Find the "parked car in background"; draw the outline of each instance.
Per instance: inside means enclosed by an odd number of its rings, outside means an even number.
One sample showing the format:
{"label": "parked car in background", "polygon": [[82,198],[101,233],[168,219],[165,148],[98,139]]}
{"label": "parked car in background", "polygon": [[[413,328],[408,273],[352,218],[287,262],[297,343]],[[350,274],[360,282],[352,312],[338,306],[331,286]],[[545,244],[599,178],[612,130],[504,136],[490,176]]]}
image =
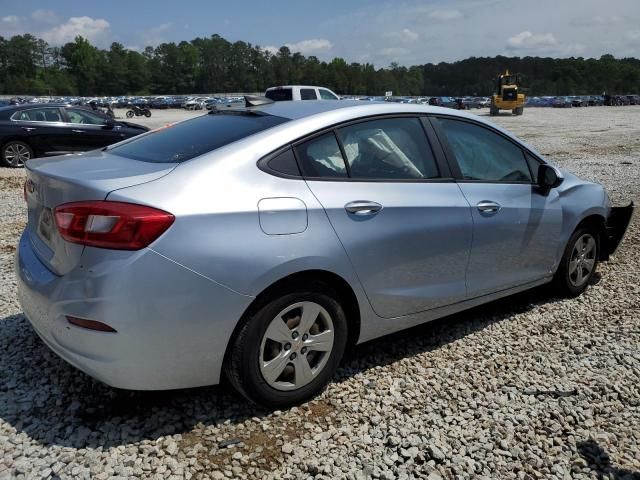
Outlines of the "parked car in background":
{"label": "parked car in background", "polygon": [[574,107],[581,107],[585,106],[585,103],[582,97],[576,96],[572,96],[574,97],[569,97],[571,101],[571,106]]}
{"label": "parked car in background", "polygon": [[17,250],[15,269],[19,302],[29,322],[55,353],[99,380],[118,388],[150,390],[182,388],[220,383],[223,374],[247,399],[274,409],[300,403],[319,393],[333,376],[345,351],[360,343],[549,282],[563,295],[577,296],[588,287],[599,263],[616,250],[628,224],[633,207],[612,207],[603,187],[557,168],[512,135],[475,115],[416,105],[341,101],[337,102],[278,102],[203,115],[105,149],[65,159],[39,159],[27,163],[25,196],[29,218]]}
{"label": "parked car in background", "polygon": [[640,96],[638,95],[627,95],[627,99],[628,99],[630,105],[640,105]]}
{"label": "parked car in background", "polygon": [[569,97],[559,96],[561,97],[556,97],[553,101],[552,106],[556,108],[571,108],[572,106],[572,99]]}
{"label": "parked car in background", "polygon": [[148,131],[147,127],[132,123],[112,120],[105,115],[83,107],[51,104],[42,105],[32,104],[24,104],[0,108],[0,164],[10,167],[21,167],[28,161],[37,157],[81,152],[101,148]]}
{"label": "parked car in background", "polygon": [[314,100],[340,100],[339,96],[329,89],[324,87],[297,85],[289,85],[285,86],[270,87],[266,91],[264,96],[274,101],[291,101]]}

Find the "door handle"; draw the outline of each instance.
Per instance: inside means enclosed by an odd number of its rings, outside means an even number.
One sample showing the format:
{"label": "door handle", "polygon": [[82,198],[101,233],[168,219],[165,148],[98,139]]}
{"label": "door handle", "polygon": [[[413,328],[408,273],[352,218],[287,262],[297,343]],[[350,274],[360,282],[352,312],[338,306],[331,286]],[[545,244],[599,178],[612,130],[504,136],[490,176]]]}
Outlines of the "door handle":
{"label": "door handle", "polygon": [[480,212],[487,213],[496,213],[500,210],[501,206],[498,203],[490,201],[482,201],[477,204],[477,207]]}
{"label": "door handle", "polygon": [[28,132],[30,132],[36,129],[36,127],[20,127],[24,130]]}
{"label": "door handle", "polygon": [[72,129],[72,132],[78,133],[82,133],[86,132],[84,130]]}
{"label": "door handle", "polygon": [[382,205],[378,203],[370,201],[354,201],[347,203],[344,208],[347,212],[356,215],[371,215],[376,213],[382,209]]}

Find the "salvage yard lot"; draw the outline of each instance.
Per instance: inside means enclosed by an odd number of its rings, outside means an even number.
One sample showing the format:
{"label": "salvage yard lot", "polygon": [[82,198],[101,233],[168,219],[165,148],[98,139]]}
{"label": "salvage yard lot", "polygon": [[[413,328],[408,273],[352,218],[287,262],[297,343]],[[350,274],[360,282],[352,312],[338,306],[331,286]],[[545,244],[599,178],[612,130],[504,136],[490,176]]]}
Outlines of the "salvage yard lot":
{"label": "salvage yard lot", "polygon": [[[350,478],[587,478],[640,478],[640,255],[640,227],[634,217],[621,248],[609,263],[601,265],[593,285],[581,297],[571,300],[555,298],[544,287],[357,347],[348,354],[334,381],[318,399],[285,412],[267,412],[251,406],[225,386],[170,392],[119,392],[95,381],[54,356],[32,331],[16,302],[13,257],[26,214],[22,195],[23,171],[0,168],[0,478],[108,478],[112,476],[162,478]],[[585,178],[604,183],[615,205],[640,200],[640,106],[573,109],[527,109],[522,117],[500,116],[492,120],[512,131],[561,166]],[[155,110],[151,119],[136,117],[130,121],[156,127],[202,113]]]}

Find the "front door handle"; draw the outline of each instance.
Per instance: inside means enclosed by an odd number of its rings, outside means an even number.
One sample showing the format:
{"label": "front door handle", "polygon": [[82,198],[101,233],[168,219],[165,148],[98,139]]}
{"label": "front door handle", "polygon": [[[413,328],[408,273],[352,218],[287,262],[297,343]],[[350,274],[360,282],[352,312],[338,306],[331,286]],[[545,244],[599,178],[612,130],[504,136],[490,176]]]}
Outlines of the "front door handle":
{"label": "front door handle", "polygon": [[500,210],[501,206],[498,203],[490,201],[482,201],[477,204],[477,206],[478,210],[483,213],[496,213]]}
{"label": "front door handle", "polygon": [[344,208],[348,212],[355,215],[372,215],[378,212],[382,209],[382,205],[378,203],[370,201],[353,201],[346,204]]}
{"label": "front door handle", "polygon": [[77,129],[72,129],[72,132],[79,133],[83,133],[86,131]]}
{"label": "front door handle", "polygon": [[30,132],[36,129],[36,127],[20,127],[24,130],[28,132]]}

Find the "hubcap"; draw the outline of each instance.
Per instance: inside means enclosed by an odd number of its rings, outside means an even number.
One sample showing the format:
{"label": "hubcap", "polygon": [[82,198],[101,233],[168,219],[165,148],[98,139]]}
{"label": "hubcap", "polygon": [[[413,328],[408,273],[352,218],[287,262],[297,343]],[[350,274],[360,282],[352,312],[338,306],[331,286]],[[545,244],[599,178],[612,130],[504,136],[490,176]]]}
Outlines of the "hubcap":
{"label": "hubcap", "polygon": [[569,263],[569,279],[572,285],[576,287],[584,285],[589,279],[595,267],[596,260],[597,246],[595,238],[589,234],[584,234],[578,238],[573,248]]}
{"label": "hubcap", "polygon": [[25,162],[31,158],[31,153],[27,147],[21,144],[11,143],[5,149],[5,160],[12,166],[16,167],[23,166]]}
{"label": "hubcap", "polygon": [[334,332],[332,319],[326,310],[315,302],[304,301],[288,306],[271,321],[263,337],[260,348],[260,370],[263,377],[270,386],[278,390],[296,390],[306,385],[319,375],[328,361],[333,347],[334,339]]}

